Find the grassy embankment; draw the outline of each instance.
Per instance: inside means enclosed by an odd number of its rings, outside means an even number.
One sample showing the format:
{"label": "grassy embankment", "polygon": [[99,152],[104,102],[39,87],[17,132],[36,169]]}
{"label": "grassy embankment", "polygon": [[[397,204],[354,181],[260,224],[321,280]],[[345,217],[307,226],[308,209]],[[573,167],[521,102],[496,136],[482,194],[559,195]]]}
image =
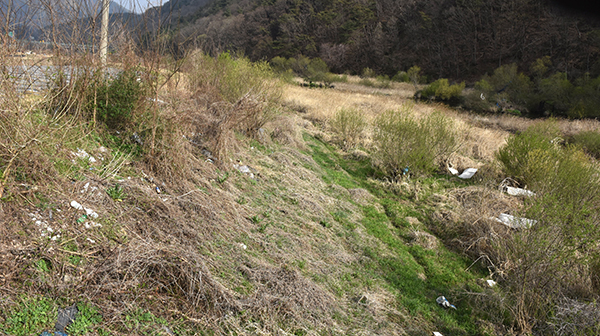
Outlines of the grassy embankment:
{"label": "grassy embankment", "polygon": [[[350,81],[334,90],[301,88],[271,80],[268,68],[223,56],[215,60],[196,54],[176,73],[150,71],[140,82],[126,76],[112,88],[82,75],[83,86],[66,84],[44,98],[38,95],[22,96],[5,80],[2,113],[2,182],[1,288],[3,296],[0,324],[4,334],[31,335],[53,327],[58,308],[76,303],[82,311],[70,334],[339,334],[430,335],[433,330],[448,335],[508,334],[512,328],[529,331],[541,317],[527,307],[537,299],[519,289],[514,265],[523,236],[489,219],[503,212],[519,214],[528,209],[528,200],[503,195],[496,186],[506,177],[495,156],[511,132],[524,131],[535,122],[515,117],[481,117],[458,113],[438,105],[417,104],[411,107],[416,120],[436,110],[452,122],[457,147],[436,159],[434,173],[410,170],[411,179],[386,175],[377,152],[377,117],[387,110],[406,111],[411,86],[395,85],[383,92]],[[332,125],[339,108],[358,109],[364,117],[364,128],[349,144]],[[557,122],[564,138],[597,128],[597,121]],[[593,269],[583,267],[580,276],[591,281],[580,286],[581,303],[594,298]],[[470,167],[480,168],[474,179],[465,181],[449,175],[444,167],[451,165],[460,170]],[[456,305],[458,310],[444,310],[434,302],[442,294]],[[98,213],[98,218],[70,206],[72,200]],[[529,180],[513,175],[520,182],[535,185],[537,174]],[[498,280],[499,286],[488,288],[483,278]],[[110,97],[110,104],[100,104],[97,97]],[[95,158],[77,156],[82,150]],[[239,170],[245,164],[253,175]],[[581,224],[595,224],[584,217]]]}

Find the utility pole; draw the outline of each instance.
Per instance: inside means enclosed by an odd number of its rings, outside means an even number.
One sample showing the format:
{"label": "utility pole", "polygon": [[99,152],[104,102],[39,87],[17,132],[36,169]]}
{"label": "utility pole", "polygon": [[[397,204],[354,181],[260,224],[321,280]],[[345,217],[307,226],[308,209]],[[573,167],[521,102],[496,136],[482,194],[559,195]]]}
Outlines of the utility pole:
{"label": "utility pole", "polygon": [[107,63],[108,37],[109,13],[110,0],[103,0],[102,7],[102,18],[101,29],[100,52],[100,56],[101,64],[102,68],[105,68]]}

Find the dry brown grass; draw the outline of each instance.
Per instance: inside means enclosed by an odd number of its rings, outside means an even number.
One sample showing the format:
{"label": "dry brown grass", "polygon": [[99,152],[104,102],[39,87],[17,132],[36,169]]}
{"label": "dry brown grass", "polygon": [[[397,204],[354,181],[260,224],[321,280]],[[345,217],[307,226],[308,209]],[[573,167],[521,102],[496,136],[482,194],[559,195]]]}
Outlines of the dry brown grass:
{"label": "dry brown grass", "polygon": [[510,229],[492,219],[502,213],[513,213],[520,210],[522,206],[522,200],[505,194],[493,186],[471,186],[473,187],[460,188],[449,191],[447,197],[440,202],[434,216],[436,223],[436,233],[442,237],[453,237],[449,243],[464,251],[476,259],[482,256],[488,256],[483,261],[495,271],[501,271],[501,265],[490,265],[491,260],[500,260],[495,247],[497,240],[510,234]]}
{"label": "dry brown grass", "polygon": [[[154,154],[133,163],[125,159],[114,165],[114,174],[98,175],[90,170],[83,172],[80,180],[72,181],[59,176],[41,146],[25,147],[14,164],[36,178],[33,184],[22,185],[14,179],[8,180],[14,200],[0,203],[0,289],[8,299],[0,303],[2,309],[16,303],[20,294],[66,297],[69,301],[90,300],[101,309],[107,324],[123,324],[124,312],[136,306],[174,321],[183,318],[185,324],[225,334],[288,334],[301,330],[313,335],[319,331],[344,333],[394,335],[405,334],[402,326],[419,323],[404,311],[395,310],[397,297],[376,280],[368,286],[357,286],[337,295],[341,277],[365,260],[364,247],[377,247],[382,254],[391,253],[361,227],[361,206],[373,205],[383,212],[373,195],[361,188],[348,189],[323,182],[324,171],[304,151],[308,148],[303,139],[304,131],[328,139],[326,123],[340,107],[359,108],[371,120],[387,109],[398,109],[412,98],[406,85],[395,85],[390,91],[372,91],[352,82],[325,90],[286,86],[283,98],[288,108],[299,112],[284,114],[262,126],[256,138],[265,148],[260,148],[250,138],[232,134],[231,129],[239,120],[241,110],[253,111],[259,105],[249,97],[226,105],[210,87],[191,95],[184,75],[181,85],[166,85],[161,96],[167,103],[150,106],[160,113]],[[449,243],[474,256],[493,255],[493,240],[508,234],[509,230],[488,218],[519,209],[521,201],[502,194],[492,186],[460,188],[434,197],[439,236],[453,236]],[[488,167],[509,133],[527,121],[506,117],[491,128],[476,118],[438,105],[416,104],[414,114],[424,116],[436,110],[453,117],[464,132],[463,147],[449,159],[456,168]],[[1,120],[12,127],[21,120],[23,132],[2,138],[4,163],[28,139],[37,138],[33,122],[20,117],[12,121],[5,112]],[[86,230],[77,220],[83,214],[68,205],[74,199],[98,212],[102,226]],[[418,202],[424,193],[418,182],[390,183],[372,180]],[[30,213],[61,230],[62,240],[52,241],[42,237]],[[434,249],[439,242],[415,223],[411,243]],[[209,162],[205,149],[219,148],[219,133],[231,143],[220,146],[229,150],[216,165]],[[70,155],[54,135],[45,138],[57,159]],[[126,196],[122,203],[111,199],[104,191],[117,183],[123,186]],[[350,236],[331,215],[337,212],[347,214],[347,221],[357,226]],[[596,122],[564,122],[565,133],[596,127]],[[238,172],[233,164],[248,164],[255,177]],[[35,264],[41,260],[49,261],[53,271],[43,272]],[[98,191],[81,193],[87,182]],[[64,143],[76,143],[71,134],[61,138]],[[7,99],[1,105],[6,110],[16,109]],[[82,257],[82,263],[72,264],[70,256]],[[118,154],[109,151],[104,158],[111,161]],[[42,181],[47,176],[58,176],[55,181]],[[357,158],[369,155],[355,150]],[[89,151],[99,157],[98,148]]]}

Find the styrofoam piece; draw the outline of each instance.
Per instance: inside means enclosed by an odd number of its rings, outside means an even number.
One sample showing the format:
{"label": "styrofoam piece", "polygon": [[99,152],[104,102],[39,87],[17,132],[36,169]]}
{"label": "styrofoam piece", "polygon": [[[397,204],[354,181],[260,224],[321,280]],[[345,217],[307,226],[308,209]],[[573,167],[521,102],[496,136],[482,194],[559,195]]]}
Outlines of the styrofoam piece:
{"label": "styrofoam piece", "polygon": [[468,168],[464,170],[462,174],[458,176],[459,178],[464,179],[468,179],[472,178],[477,171],[479,169],[473,168]]}
{"label": "styrofoam piece", "polygon": [[440,334],[442,333],[435,331],[437,332],[433,332],[433,335],[436,336],[443,336],[443,334]]}
{"label": "styrofoam piece", "polygon": [[530,219],[518,217],[513,216],[508,214],[503,213],[498,216],[498,218],[494,218],[496,221],[509,227],[515,229],[526,229],[531,227],[537,223],[537,220]]}
{"label": "styrofoam piece", "polygon": [[75,201],[72,201],[70,204],[72,207],[78,210],[83,210],[83,206],[79,203]]}
{"label": "styrofoam piece", "polygon": [[492,280],[493,279],[490,279],[486,280],[486,281],[489,287],[493,287],[497,284],[496,281]]}
{"label": "styrofoam piece", "polygon": [[452,175],[456,175],[458,174],[458,170],[454,169],[456,168],[448,167],[448,169],[451,173]]}
{"label": "styrofoam piece", "polygon": [[506,191],[509,195],[516,196],[525,196],[529,197],[531,196],[535,196],[535,193],[531,191],[525,189],[512,187],[506,187]]}

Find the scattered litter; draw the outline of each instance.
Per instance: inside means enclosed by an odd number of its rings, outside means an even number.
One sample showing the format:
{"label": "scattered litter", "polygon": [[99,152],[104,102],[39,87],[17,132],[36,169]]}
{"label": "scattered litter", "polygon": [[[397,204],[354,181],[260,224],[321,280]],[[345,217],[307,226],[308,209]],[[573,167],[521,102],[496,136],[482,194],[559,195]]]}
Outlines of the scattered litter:
{"label": "scattered litter", "polygon": [[89,159],[87,160],[91,163],[94,163],[98,161],[92,156],[84,150],[78,148],[78,152],[76,153],[72,152],[72,154],[80,158],[85,159]]}
{"label": "scattered litter", "polygon": [[472,178],[477,171],[477,169],[475,168],[466,168],[468,169],[464,170],[462,174],[458,176],[459,178],[464,179],[468,179]]}
{"label": "scattered litter", "polygon": [[55,330],[58,332],[64,333],[67,326],[74,322],[77,316],[78,310],[75,303],[71,306],[63,309],[58,308],[58,314],[57,321],[55,325]]}
{"label": "scattered litter", "polygon": [[90,182],[86,183],[81,191],[81,193],[84,193],[88,191],[89,188],[90,192],[94,192],[94,191],[98,190],[98,188],[94,186],[90,188],[90,183],[88,183]]}
{"label": "scattered litter", "polygon": [[96,241],[92,239],[88,237],[87,239],[86,237],[86,240],[93,244],[97,243],[95,242]]}
{"label": "scattered litter", "polygon": [[159,99],[153,98],[148,98],[149,101],[156,102],[160,104],[165,104],[165,102]]}
{"label": "scattered litter", "polygon": [[486,281],[489,287],[494,287],[497,283],[497,282],[491,279],[490,279],[486,280]]}
{"label": "scattered litter", "polygon": [[533,192],[525,189],[512,187],[507,186],[505,190],[509,195],[516,196],[525,196],[529,197],[537,195]]}
{"label": "scattered litter", "polygon": [[456,307],[449,302],[444,296],[439,296],[436,300],[437,303],[445,309],[452,308],[456,310]]}
{"label": "scattered litter", "polygon": [[241,243],[239,244],[242,249],[246,250],[247,248],[247,246],[243,243]]}
{"label": "scattered litter", "polygon": [[209,158],[205,160],[207,161],[205,162],[211,163],[211,164],[215,162],[211,159]]}
{"label": "scattered litter", "polygon": [[[86,216],[83,220],[88,217],[94,218],[98,218],[99,216],[96,212],[91,209],[87,208],[85,208],[79,203],[75,201],[71,201],[70,206],[78,210],[84,210],[86,213],[85,217]],[[81,221],[83,216],[76,220],[81,223],[80,221],[80,219]]]}
{"label": "scattered litter", "polygon": [[159,195],[161,192],[161,191],[159,187],[157,186],[156,185],[155,190]]}
{"label": "scattered litter", "polygon": [[86,208],[84,208],[86,212],[86,214],[87,216],[95,219],[99,217],[99,215],[94,211],[90,209]]}
{"label": "scattered litter", "polygon": [[250,178],[254,179],[255,176],[254,175],[251,170],[249,166],[245,165],[240,165],[234,164],[233,167],[243,174],[247,174],[251,177]]}
{"label": "scattered litter", "polygon": [[[475,168],[468,168],[464,170],[462,174],[458,175],[459,178],[464,179],[469,179],[473,177],[473,176],[477,171],[477,169]],[[448,166],[448,169],[452,175],[456,175],[460,172],[456,169]]]}
{"label": "scattered litter", "polygon": [[84,225],[84,226],[86,229],[90,229],[96,227],[101,227],[103,226],[99,223],[95,223],[97,222],[89,221],[91,222],[86,222]]}
{"label": "scattered litter", "polygon": [[523,229],[529,228],[537,223],[537,220],[528,219],[526,218],[516,217],[505,213],[501,213],[497,218],[491,218],[498,222],[507,226],[514,229]]}
{"label": "scattered litter", "polygon": [[83,206],[79,203],[75,201],[71,201],[70,206],[78,210],[83,210]]}
{"label": "scattered litter", "polygon": [[442,336],[444,335],[439,332],[433,332],[433,335],[436,336]]}
{"label": "scattered litter", "polygon": [[238,165],[234,165],[234,168],[238,169],[241,173],[251,173],[251,171],[248,166],[244,165],[242,166]]}
{"label": "scattered litter", "polygon": [[61,236],[59,232],[54,230],[48,223],[47,221],[42,220],[42,217],[38,218],[35,214],[31,213],[27,215],[29,215],[34,223],[38,228],[40,232],[40,236],[42,237],[46,237],[53,241],[55,241],[61,238]]}
{"label": "scattered litter", "polygon": [[201,153],[213,162],[216,160],[216,159],[209,150],[203,149],[202,148]]}
{"label": "scattered litter", "polygon": [[87,217],[87,215],[82,215],[82,216],[78,218],[76,222],[81,224],[82,223],[86,221]]}
{"label": "scattered litter", "polygon": [[131,136],[131,140],[139,144],[139,145],[143,145],[143,142],[139,135],[138,136],[137,132],[134,132]]}

